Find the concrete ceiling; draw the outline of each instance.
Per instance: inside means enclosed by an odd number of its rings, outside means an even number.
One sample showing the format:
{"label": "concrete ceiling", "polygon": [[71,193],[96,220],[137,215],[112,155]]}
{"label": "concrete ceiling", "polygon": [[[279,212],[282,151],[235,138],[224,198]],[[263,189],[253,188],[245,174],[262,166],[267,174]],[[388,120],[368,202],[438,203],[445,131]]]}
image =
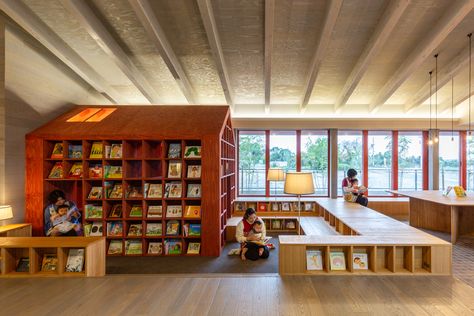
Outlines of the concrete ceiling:
{"label": "concrete ceiling", "polygon": [[[105,96],[107,101],[118,104],[165,104],[176,105],[199,104],[231,104],[234,118],[299,117],[331,118],[352,117],[368,117],[425,118],[429,116],[429,71],[436,71],[434,54],[438,53],[438,92],[435,96],[435,72],[432,81],[433,103],[438,100],[438,117],[451,118],[451,78],[454,80],[454,116],[462,122],[466,120],[469,95],[468,79],[469,33],[474,31],[474,0],[332,0],[154,0],[0,0],[0,9],[74,73],[93,90]],[[28,92],[16,91],[19,97],[28,99]],[[28,57],[19,53],[15,62]],[[36,59],[25,59],[32,63]]]}

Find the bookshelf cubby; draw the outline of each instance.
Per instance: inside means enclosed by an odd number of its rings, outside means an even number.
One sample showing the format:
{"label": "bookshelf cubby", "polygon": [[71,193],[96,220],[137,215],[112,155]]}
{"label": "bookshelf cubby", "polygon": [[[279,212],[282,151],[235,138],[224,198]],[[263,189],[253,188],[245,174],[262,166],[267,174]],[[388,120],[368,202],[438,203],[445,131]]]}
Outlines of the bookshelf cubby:
{"label": "bookshelf cubby", "polygon": [[[228,106],[153,107],[121,106],[102,122],[93,123],[81,122],[72,123],[65,121],[86,108],[78,107],[27,135],[27,197],[26,218],[32,223],[34,236],[43,235],[43,210],[47,203],[47,195],[54,189],[65,191],[67,199],[74,201],[83,213],[82,221],[85,226],[102,223],[102,234],[107,240],[107,250],[114,239],[114,247],[121,243],[122,247],[108,255],[159,255],[148,253],[149,243],[153,242],[152,246],[161,246],[164,254],[166,246],[173,245],[172,255],[186,255],[189,242],[200,243],[199,255],[218,256],[222,250],[225,240],[224,232],[235,195],[235,145]],[[147,223],[162,223],[161,235],[147,236]],[[183,226],[191,224],[201,229],[200,236],[184,236]],[[83,172],[81,177],[71,177],[68,172],[74,164],[81,164]],[[186,217],[187,206],[200,207],[200,216],[192,218]],[[82,148],[82,157],[70,158],[68,148],[73,145],[73,149]],[[61,165],[64,173],[60,176],[51,179],[51,171],[55,165]],[[50,158],[58,143],[63,147],[63,157]],[[102,188],[101,198],[89,196],[93,186]],[[117,235],[109,233],[107,229],[113,223],[117,230],[120,225],[123,233]],[[161,207],[161,215],[148,216],[149,206],[153,208]],[[167,231],[167,224],[171,221],[178,221],[174,232]],[[86,213],[91,204],[98,215],[89,218]],[[126,248],[129,240],[134,240],[132,253],[127,253]],[[148,197],[151,185],[157,193],[161,188],[161,193]],[[141,230],[135,236],[129,233],[131,227],[135,231],[141,224]],[[109,196],[112,191],[122,192],[120,196]],[[169,209],[173,209],[178,215],[166,214]],[[120,215],[113,214],[117,208],[121,208]]]}

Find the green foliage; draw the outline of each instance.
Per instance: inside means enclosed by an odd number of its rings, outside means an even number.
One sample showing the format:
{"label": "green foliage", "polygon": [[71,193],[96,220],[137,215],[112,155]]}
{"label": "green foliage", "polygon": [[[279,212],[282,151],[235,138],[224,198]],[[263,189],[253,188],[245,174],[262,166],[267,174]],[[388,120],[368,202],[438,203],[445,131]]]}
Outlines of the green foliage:
{"label": "green foliage", "polygon": [[264,137],[261,135],[246,135],[240,137],[239,150],[239,163],[241,169],[254,169],[256,165],[264,163],[265,158]]}
{"label": "green foliage", "polygon": [[343,140],[339,142],[338,147],[338,170],[346,170],[350,168],[361,169],[362,163],[362,146],[361,142],[355,139],[356,140]]}
{"label": "green foliage", "polygon": [[327,138],[318,138],[314,140],[309,138],[305,145],[306,149],[306,152],[302,152],[302,165],[303,169],[320,170],[327,170],[328,166],[328,142]]}
{"label": "green foliage", "polygon": [[270,150],[270,167],[278,167],[282,168],[286,171],[294,169],[296,169],[296,154],[287,149],[276,147],[272,147]]}

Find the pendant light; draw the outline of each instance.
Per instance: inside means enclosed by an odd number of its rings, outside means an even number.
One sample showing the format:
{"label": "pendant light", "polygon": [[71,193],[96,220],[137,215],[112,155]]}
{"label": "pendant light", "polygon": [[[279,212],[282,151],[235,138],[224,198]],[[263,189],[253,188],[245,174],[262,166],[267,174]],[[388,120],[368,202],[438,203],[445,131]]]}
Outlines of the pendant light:
{"label": "pendant light", "polygon": [[431,91],[432,83],[432,71],[429,72],[430,80],[430,104],[429,111],[430,109],[429,118],[430,125],[429,130],[429,139],[428,144],[431,145],[433,144],[433,141],[431,137],[432,131],[432,95],[432,89]]}
{"label": "pendant light", "polygon": [[437,88],[437,84],[438,66],[438,54],[436,54],[434,55],[435,59],[435,126],[436,134],[435,132],[434,142],[437,143],[438,143],[439,139],[438,138],[437,118],[438,114],[438,110],[437,93],[438,89]]}
{"label": "pendant light", "polygon": [[454,91],[453,93],[454,85],[454,79],[452,76],[452,87],[451,85],[452,91],[452,104],[451,108],[452,112],[452,119],[451,123],[452,131],[451,129],[452,134],[451,141],[454,141]]}
{"label": "pendant light", "polygon": [[469,39],[469,95],[468,93],[469,97],[468,114],[469,120],[468,133],[468,137],[470,140],[472,136],[471,133],[471,74],[472,76],[471,67],[471,48],[472,50],[471,39],[472,33],[470,33],[467,35]]}

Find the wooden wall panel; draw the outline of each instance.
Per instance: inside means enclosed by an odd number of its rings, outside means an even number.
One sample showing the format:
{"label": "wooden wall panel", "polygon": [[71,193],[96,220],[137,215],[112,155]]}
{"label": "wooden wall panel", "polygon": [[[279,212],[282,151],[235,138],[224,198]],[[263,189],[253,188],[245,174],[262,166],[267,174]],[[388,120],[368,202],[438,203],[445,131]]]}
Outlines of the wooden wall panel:
{"label": "wooden wall panel", "polygon": [[45,206],[43,203],[43,146],[43,140],[38,138],[28,137],[26,140],[26,175],[25,190],[26,194],[25,209],[25,221],[32,224],[32,230],[33,236],[43,236],[43,210]]}

